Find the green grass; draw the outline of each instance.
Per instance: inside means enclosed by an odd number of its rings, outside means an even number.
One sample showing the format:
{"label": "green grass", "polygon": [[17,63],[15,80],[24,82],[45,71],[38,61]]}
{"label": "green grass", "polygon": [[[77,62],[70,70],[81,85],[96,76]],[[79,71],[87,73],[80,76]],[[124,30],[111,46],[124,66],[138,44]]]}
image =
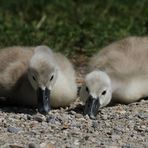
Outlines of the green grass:
{"label": "green grass", "polygon": [[10,0],[8,1],[4,0],[0,0],[0,47],[16,45],[35,46],[33,45],[45,44],[58,51],[64,52],[67,55],[71,55],[77,52],[84,54],[90,55],[100,48],[104,46],[113,41],[118,40],[122,38],[127,36],[134,35],[142,36],[148,34],[148,0],[93,0],[62,0],[64,1],[56,0]]}

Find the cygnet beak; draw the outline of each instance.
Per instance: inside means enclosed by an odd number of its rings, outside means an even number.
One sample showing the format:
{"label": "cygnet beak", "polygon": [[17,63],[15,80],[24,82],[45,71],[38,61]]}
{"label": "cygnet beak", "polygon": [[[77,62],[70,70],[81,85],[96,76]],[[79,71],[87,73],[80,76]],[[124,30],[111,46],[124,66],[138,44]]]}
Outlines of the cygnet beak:
{"label": "cygnet beak", "polygon": [[37,96],[38,100],[37,104],[38,102],[38,111],[43,114],[47,114],[51,109],[50,104],[50,90],[47,88],[43,89],[39,87],[37,91]]}
{"label": "cygnet beak", "polygon": [[91,119],[95,119],[98,112],[99,106],[100,108],[99,98],[94,98],[90,95],[86,101],[84,111],[85,116],[87,114]]}

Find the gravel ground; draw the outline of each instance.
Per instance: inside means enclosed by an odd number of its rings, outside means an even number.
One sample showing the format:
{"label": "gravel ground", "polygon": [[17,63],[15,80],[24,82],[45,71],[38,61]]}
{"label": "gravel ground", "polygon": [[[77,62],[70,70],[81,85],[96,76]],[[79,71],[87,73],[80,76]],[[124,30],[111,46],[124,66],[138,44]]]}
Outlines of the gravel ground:
{"label": "gravel ground", "polygon": [[20,148],[16,146],[29,147],[29,142],[31,147],[37,147],[39,144],[49,142],[50,146],[47,148],[58,147],[63,148],[88,147],[109,148],[113,147],[114,148],[118,147],[127,148],[133,148],[135,147],[140,148],[144,148],[148,147],[148,100],[142,100],[138,102],[127,105],[123,105],[119,104],[101,109],[98,113],[96,120],[92,120],[87,116],[83,116],[83,105],[78,101],[73,104],[69,108],[53,110],[46,116],[37,113],[32,109],[12,107],[1,107],[0,112],[0,147],[7,147],[16,148]]}
{"label": "gravel ground", "polygon": [[[127,105],[118,104],[101,109],[98,113],[96,120],[92,120],[87,116],[83,116],[83,106],[81,102],[77,98],[77,101],[69,107],[65,108],[55,109],[51,111],[48,115],[44,116],[37,113],[34,109],[3,106],[0,107],[0,148],[64,148],[95,148],[93,147],[102,148],[148,148],[148,100],[143,100]],[[78,84],[82,83],[82,79],[85,69],[86,65],[84,63],[81,68],[76,70],[81,71],[78,74]]]}

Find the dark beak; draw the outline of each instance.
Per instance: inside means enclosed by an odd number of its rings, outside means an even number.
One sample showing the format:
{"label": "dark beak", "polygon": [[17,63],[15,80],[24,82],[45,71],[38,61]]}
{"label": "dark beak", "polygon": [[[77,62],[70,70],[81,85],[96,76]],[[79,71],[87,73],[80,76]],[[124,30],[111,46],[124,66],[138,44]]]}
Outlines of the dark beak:
{"label": "dark beak", "polygon": [[86,114],[90,116],[89,117],[92,119],[95,119],[99,108],[100,107],[99,98],[94,98],[91,96],[90,95],[86,101],[84,111],[85,116]]}
{"label": "dark beak", "polygon": [[50,90],[46,88],[45,89],[44,91],[42,88],[38,88],[37,92],[38,96],[37,95],[38,99],[38,111],[43,114],[47,114],[50,110],[51,109],[50,104]]}

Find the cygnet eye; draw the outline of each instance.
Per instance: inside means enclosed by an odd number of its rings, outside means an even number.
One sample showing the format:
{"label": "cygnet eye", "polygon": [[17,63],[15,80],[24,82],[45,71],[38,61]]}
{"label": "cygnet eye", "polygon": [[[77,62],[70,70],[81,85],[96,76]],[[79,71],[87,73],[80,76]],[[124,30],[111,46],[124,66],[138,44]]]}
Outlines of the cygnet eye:
{"label": "cygnet eye", "polygon": [[106,90],[105,89],[102,93],[102,95],[105,95],[106,94]]}
{"label": "cygnet eye", "polygon": [[89,89],[86,85],[86,90],[89,94]]}
{"label": "cygnet eye", "polygon": [[36,80],[35,76],[32,76],[33,80],[36,81]]}
{"label": "cygnet eye", "polygon": [[54,75],[52,75],[50,79],[50,81],[52,81],[54,77]]}

